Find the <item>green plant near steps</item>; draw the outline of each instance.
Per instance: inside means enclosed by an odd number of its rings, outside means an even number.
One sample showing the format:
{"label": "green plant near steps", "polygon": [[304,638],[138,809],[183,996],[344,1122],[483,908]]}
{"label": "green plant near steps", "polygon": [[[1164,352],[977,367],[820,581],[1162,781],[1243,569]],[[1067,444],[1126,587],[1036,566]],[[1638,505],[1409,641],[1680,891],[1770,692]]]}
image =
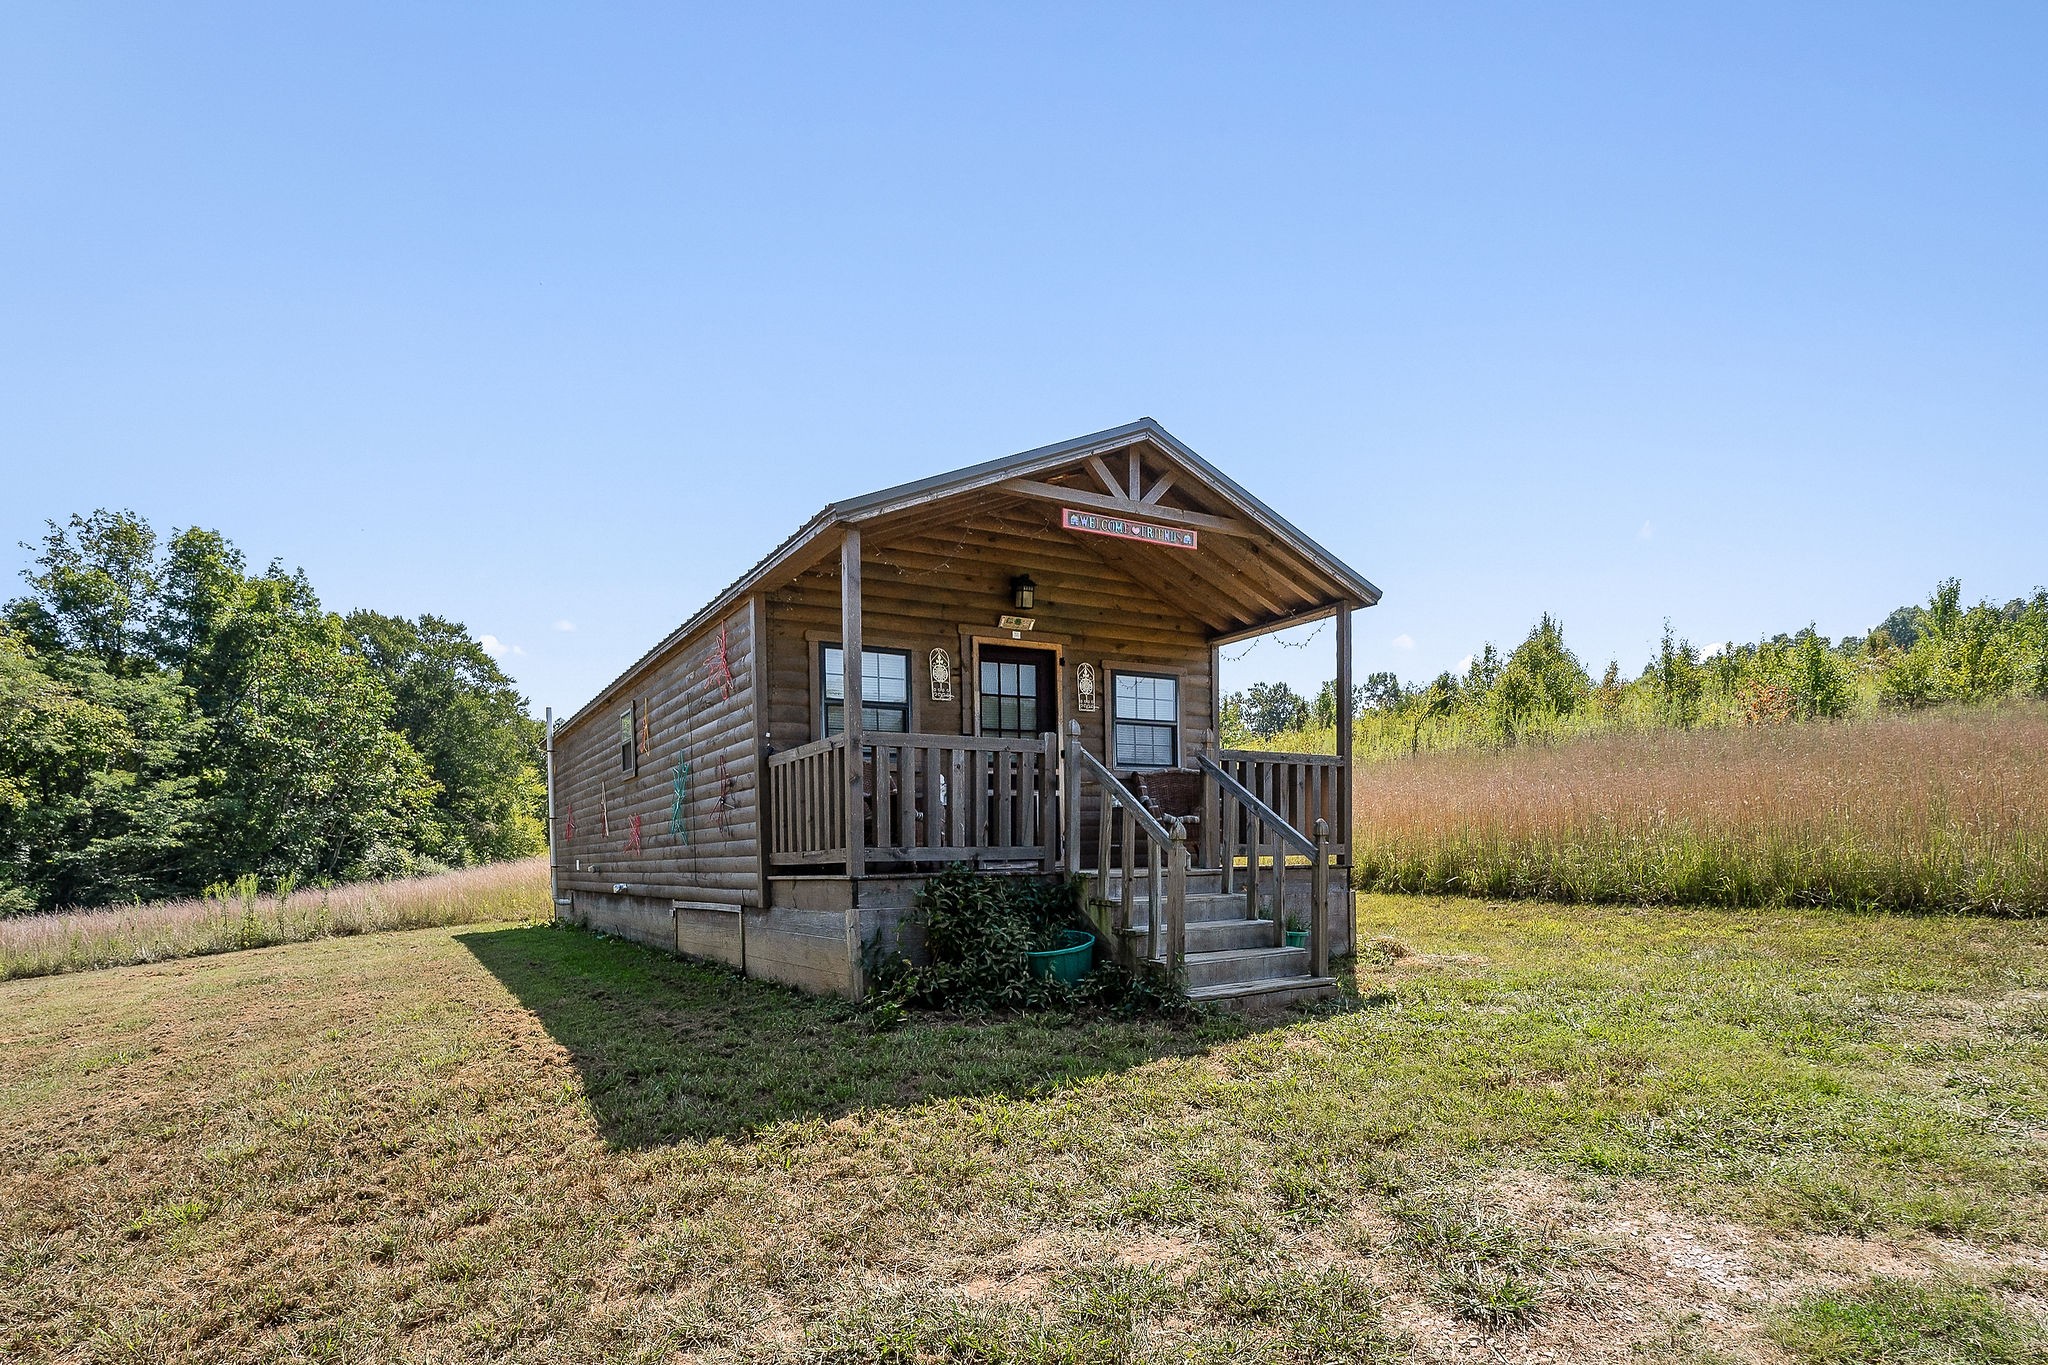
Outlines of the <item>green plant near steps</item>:
{"label": "green plant near steps", "polygon": [[899,1021],[906,1006],[977,1013],[1037,1009],[1088,1009],[1122,1013],[1179,1013],[1188,1008],[1176,981],[1131,973],[1105,961],[1075,986],[1033,976],[1028,970],[1027,954],[1062,946],[1065,930],[1082,926],[1079,879],[1052,880],[978,873],[964,865],[954,865],[927,880],[916,896],[911,923],[923,931],[927,960],[920,963],[883,951],[878,941],[870,941],[864,953],[872,1017],[884,1024]]}
{"label": "green plant near steps", "polygon": [[1034,890],[1027,910],[1022,879],[981,875],[964,866],[954,866],[927,880],[917,893],[910,923],[923,931],[928,961],[918,965],[899,955],[883,955],[875,942],[869,945],[869,977],[877,1002],[973,1010],[1021,1009],[1035,1003],[1039,986],[1026,971],[1026,955],[1033,947],[1035,910],[1040,919],[1048,912],[1048,899]]}

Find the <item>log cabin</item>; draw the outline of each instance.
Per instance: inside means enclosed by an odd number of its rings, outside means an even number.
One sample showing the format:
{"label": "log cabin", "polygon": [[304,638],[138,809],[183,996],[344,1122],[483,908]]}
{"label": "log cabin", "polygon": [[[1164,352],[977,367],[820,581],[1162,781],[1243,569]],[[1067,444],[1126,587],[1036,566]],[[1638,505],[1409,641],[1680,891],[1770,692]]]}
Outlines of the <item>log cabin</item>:
{"label": "log cabin", "polygon": [[[1178,971],[1190,996],[1238,1007],[1277,1003],[1331,991],[1330,958],[1352,949],[1350,871],[1353,612],[1377,602],[1380,591],[1150,419],[830,504],[549,734],[549,850],[556,917],[814,991],[861,996],[864,950],[919,952],[911,901],[923,878],[960,862],[993,874],[1079,876],[1100,946],[1128,965]],[[1339,719],[1335,755],[1233,750],[1220,745],[1219,653],[1257,635],[1323,620],[1331,622]]]}

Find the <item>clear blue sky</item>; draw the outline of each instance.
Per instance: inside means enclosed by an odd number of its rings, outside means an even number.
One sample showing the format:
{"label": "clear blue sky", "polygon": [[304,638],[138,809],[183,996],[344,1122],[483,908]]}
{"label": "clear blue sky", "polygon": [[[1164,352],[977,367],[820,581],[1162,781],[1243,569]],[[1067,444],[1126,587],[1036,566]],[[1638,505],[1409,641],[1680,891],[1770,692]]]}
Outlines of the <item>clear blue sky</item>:
{"label": "clear blue sky", "polygon": [[[1852,634],[1947,574],[2002,600],[2048,577],[2048,6],[1831,4],[998,7],[71,5],[49,2],[0,12],[0,526],[10,584],[44,518],[107,505],[222,530],[256,560],[303,565],[330,607],[448,614],[493,637],[534,702],[570,710],[825,501],[1151,414],[1383,586],[1385,603],[1359,618],[1359,667],[1425,677],[1555,611],[1588,664],[1641,665],[1666,618],[1701,642],[1799,627]],[[1327,677],[1327,636],[1306,652],[1262,647],[1233,676]]]}

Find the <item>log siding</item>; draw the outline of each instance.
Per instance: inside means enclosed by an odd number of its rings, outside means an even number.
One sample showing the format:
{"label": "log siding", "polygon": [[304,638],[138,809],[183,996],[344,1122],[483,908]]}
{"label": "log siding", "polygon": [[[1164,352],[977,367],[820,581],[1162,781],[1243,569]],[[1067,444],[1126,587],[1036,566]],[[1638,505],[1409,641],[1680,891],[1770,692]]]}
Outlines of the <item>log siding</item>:
{"label": "log siding", "polygon": [[[760,783],[759,750],[753,739],[754,691],[759,673],[750,612],[744,604],[722,620],[672,644],[556,738],[556,854],[561,892],[612,895],[617,885],[629,888],[620,895],[737,907],[761,902],[756,847]],[[635,702],[644,710],[646,744],[635,775],[621,770],[617,715]],[[673,823],[675,768],[687,760],[683,830]],[[731,679],[730,696],[717,665],[721,625]],[[640,819],[640,848],[629,848],[635,816]]]}
{"label": "log siding", "polygon": [[[1051,866],[1061,824],[1082,831],[1081,865],[1094,858],[1099,788],[1085,787],[1079,812],[1060,813],[1057,765],[1073,722],[1085,750],[1112,765],[1113,678],[1125,672],[1178,678],[1179,762],[1217,755],[1219,644],[1294,622],[1338,613],[1346,646],[1350,609],[1377,600],[1376,590],[1148,420],[1138,424],[830,506],[556,730],[551,825],[558,916],[809,989],[859,995],[862,945],[877,934],[893,945],[920,873],[956,848]],[[1000,756],[943,740],[978,734],[979,650],[991,646],[1044,648],[1056,680],[1050,745],[1004,740]],[[859,744],[859,649],[910,653],[909,736],[867,735],[874,757],[848,763],[847,747]],[[1075,532],[1061,523],[1062,501],[1197,530],[1197,551]],[[822,647],[847,648],[849,744],[823,746]],[[1033,628],[1014,636],[998,619],[1013,613],[1012,579],[1025,573],[1038,583]],[[952,662],[952,697],[932,698],[927,660],[940,648]],[[1096,670],[1096,710],[1080,712],[1075,672],[1085,662]],[[1322,812],[1349,800],[1318,787],[1294,805]],[[634,714],[634,765],[621,766],[620,715]],[[767,811],[771,759],[787,784]],[[678,824],[674,774],[688,763]],[[986,786],[986,827],[974,825]],[[981,761],[1001,768],[984,783]],[[861,802],[860,773],[875,794]]]}

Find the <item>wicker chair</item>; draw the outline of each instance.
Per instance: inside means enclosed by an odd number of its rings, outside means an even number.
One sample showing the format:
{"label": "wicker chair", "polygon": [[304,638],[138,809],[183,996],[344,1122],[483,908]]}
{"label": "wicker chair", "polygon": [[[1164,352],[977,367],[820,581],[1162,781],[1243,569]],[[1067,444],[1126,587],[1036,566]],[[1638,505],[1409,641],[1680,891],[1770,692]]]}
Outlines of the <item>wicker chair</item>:
{"label": "wicker chair", "polygon": [[1128,784],[1147,811],[1163,823],[1170,824],[1172,819],[1179,818],[1191,833],[1199,826],[1204,777],[1199,771],[1179,769],[1133,771]]}

